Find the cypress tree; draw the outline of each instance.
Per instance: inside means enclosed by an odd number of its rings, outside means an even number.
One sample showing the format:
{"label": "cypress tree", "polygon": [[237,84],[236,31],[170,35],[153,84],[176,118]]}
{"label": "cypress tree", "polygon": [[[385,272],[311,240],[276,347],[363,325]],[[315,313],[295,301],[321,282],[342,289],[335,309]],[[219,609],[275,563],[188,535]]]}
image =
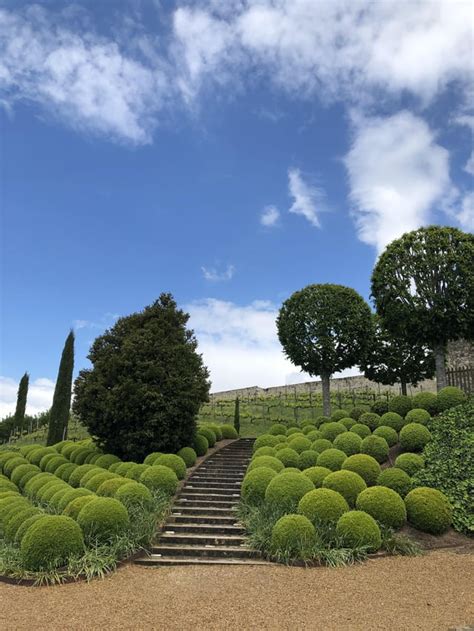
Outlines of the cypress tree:
{"label": "cypress tree", "polygon": [[47,442],[47,446],[57,443],[65,438],[70,412],[72,384],[72,378],[74,362],[74,332],[71,330],[67,338],[63,349],[53,399],[52,409],[51,407]]}
{"label": "cypress tree", "polygon": [[29,382],[29,375],[26,371],[20,381],[18,390],[16,408],[14,418],[14,427],[18,428],[19,432],[21,433],[23,429],[25,418],[26,407]]}
{"label": "cypress tree", "polygon": [[234,427],[238,435],[239,433],[240,435],[240,404],[239,397],[236,397],[235,403],[234,422]]}

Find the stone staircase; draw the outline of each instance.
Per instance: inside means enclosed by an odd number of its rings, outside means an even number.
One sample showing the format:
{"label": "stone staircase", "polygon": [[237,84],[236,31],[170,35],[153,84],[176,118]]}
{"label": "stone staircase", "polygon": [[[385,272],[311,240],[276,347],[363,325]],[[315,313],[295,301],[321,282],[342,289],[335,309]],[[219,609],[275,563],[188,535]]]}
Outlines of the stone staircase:
{"label": "stone staircase", "polygon": [[266,564],[257,551],[251,549],[245,544],[244,531],[235,514],[235,508],[239,501],[241,483],[251,457],[254,439],[239,439],[217,451],[202,462],[185,482],[174,503],[170,515],[150,553],[135,560],[137,564],[151,565],[224,564]]}

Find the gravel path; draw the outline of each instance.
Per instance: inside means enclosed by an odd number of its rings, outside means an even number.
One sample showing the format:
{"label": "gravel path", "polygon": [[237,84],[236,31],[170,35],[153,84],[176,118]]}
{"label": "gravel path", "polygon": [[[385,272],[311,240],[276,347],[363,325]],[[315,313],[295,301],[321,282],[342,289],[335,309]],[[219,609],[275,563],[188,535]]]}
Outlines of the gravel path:
{"label": "gravel path", "polygon": [[290,629],[387,631],[444,630],[474,623],[474,555],[438,551],[419,558],[394,557],[372,560],[360,565],[337,569],[319,568],[307,569],[276,566],[260,567],[211,567],[144,568],[130,565],[102,581],[45,588],[33,588],[0,584],[0,629],[8,631],[12,629],[133,629],[188,630]]}

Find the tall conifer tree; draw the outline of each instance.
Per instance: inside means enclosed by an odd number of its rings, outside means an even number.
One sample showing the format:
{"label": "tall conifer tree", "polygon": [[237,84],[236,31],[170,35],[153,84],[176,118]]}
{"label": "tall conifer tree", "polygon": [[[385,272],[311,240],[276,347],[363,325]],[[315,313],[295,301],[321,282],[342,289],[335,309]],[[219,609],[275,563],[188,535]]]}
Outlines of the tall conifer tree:
{"label": "tall conifer tree", "polygon": [[26,371],[20,381],[18,390],[16,407],[14,419],[14,426],[21,432],[24,428],[25,415],[26,409],[27,397],[29,382],[29,375]]}
{"label": "tall conifer tree", "polygon": [[52,445],[62,440],[66,437],[67,427],[69,419],[71,402],[72,380],[74,361],[74,332],[71,330],[66,340],[62,354],[55,388],[50,416],[47,445]]}

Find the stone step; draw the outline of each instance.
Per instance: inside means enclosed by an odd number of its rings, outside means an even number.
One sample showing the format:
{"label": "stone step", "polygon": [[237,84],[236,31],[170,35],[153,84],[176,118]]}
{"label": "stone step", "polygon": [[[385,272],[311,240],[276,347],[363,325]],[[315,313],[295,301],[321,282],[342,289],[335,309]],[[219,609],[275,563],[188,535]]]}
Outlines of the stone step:
{"label": "stone step", "polygon": [[245,538],[240,534],[222,534],[200,533],[171,532],[166,530],[160,535],[159,540],[155,545],[160,546],[171,544],[206,546],[233,546],[237,547],[245,544]]}
{"label": "stone step", "polygon": [[211,474],[216,475],[214,474],[227,475],[244,475],[247,469],[239,469],[217,468],[212,469],[204,467],[201,467],[197,470],[201,473]]}
{"label": "stone step", "polygon": [[205,526],[214,525],[226,527],[227,526],[233,526],[238,524],[237,517],[234,515],[215,515],[206,513],[200,514],[193,514],[195,513],[186,514],[172,513],[170,516],[170,524],[195,525],[199,524]]}
{"label": "stone step", "polygon": [[192,484],[187,484],[183,487],[182,491],[181,496],[187,496],[191,494],[208,495],[206,496],[215,495],[222,495],[231,497],[236,494],[240,496],[240,485],[234,485],[222,487],[207,485],[201,483],[196,485]]}
{"label": "stone step", "polygon": [[180,501],[182,499],[192,500],[199,499],[215,501],[239,501],[240,497],[240,492],[236,491],[220,490],[223,492],[209,492],[205,489],[183,489],[179,496]]}
{"label": "stone step", "polygon": [[206,534],[219,536],[222,535],[240,535],[245,532],[244,527],[236,522],[228,524],[223,524],[201,523],[193,521],[186,523],[177,522],[173,520],[174,521],[167,522],[163,529],[163,533],[184,533]]}
{"label": "stone step", "polygon": [[191,556],[214,557],[251,558],[256,558],[260,557],[260,553],[245,546],[226,546],[171,544],[159,544],[152,547],[151,553],[154,555],[159,554],[162,556]]}
{"label": "stone step", "polygon": [[238,501],[238,497],[233,500],[219,500],[180,498],[176,501],[175,506],[178,507],[186,506],[193,507],[203,507],[226,508],[230,508],[237,505]]}
{"label": "stone step", "polygon": [[241,484],[241,480],[228,481],[223,481],[218,478],[203,478],[191,477],[185,485],[208,487],[221,488],[227,488],[232,489],[239,488]]}
{"label": "stone step", "polygon": [[239,558],[225,557],[173,556],[164,556],[151,554],[153,555],[149,555],[140,557],[134,561],[140,565],[155,566],[193,565],[269,565],[273,564],[260,558]]}
{"label": "stone step", "polygon": [[178,505],[175,504],[172,510],[172,514],[176,514],[187,515],[191,514],[200,515],[213,515],[217,517],[221,516],[228,517],[235,515],[235,511],[234,508],[214,506],[208,506],[206,511],[206,506],[192,506],[185,502],[185,503]]}

